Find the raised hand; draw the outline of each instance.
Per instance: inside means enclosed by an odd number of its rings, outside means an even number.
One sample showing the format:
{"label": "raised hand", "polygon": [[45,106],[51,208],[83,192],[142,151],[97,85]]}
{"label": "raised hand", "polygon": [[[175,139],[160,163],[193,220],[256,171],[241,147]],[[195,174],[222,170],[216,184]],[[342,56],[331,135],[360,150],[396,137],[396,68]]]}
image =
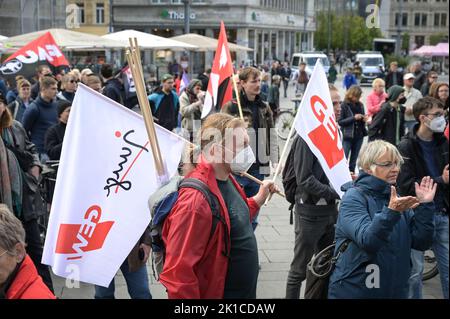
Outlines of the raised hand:
{"label": "raised hand", "polygon": [[425,203],[432,202],[434,199],[437,187],[437,184],[433,182],[433,180],[428,176],[427,176],[422,179],[420,186],[416,181],[415,186],[415,188],[416,196],[420,203]]}
{"label": "raised hand", "polygon": [[391,186],[391,194],[390,201],[388,207],[389,208],[395,211],[399,212],[403,212],[412,208],[412,209],[417,207],[420,203],[419,201],[416,197],[412,196],[398,197],[397,194],[395,186]]}

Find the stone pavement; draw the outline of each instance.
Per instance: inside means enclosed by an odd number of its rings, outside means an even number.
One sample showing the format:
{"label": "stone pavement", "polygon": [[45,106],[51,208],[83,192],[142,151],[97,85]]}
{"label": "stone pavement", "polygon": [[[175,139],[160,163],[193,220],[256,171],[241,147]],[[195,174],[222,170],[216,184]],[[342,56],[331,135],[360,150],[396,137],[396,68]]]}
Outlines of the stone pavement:
{"label": "stone pavement", "polygon": [[[261,267],[259,275],[257,293],[257,298],[284,298],[287,275],[293,255],[294,239],[294,226],[289,224],[289,217],[288,204],[284,199],[279,196],[274,195],[272,199],[267,206],[262,208],[259,219],[259,225],[256,230],[255,234],[258,242],[259,256]],[[80,288],[67,288],[65,285],[65,279],[54,276],[55,291],[57,296],[64,299],[92,299],[94,295],[94,290],[92,285],[84,284],[80,283]],[[435,299],[442,298],[439,278],[436,277],[424,283],[424,298],[431,299]],[[164,287],[154,280],[150,266],[147,267],[151,285],[151,293],[155,299],[163,299],[167,298]],[[116,277],[116,298],[129,298],[125,282],[120,271]],[[289,100],[293,95],[293,86],[289,85],[288,99],[282,98],[281,103],[283,107],[292,107],[293,105]],[[335,85],[341,90],[342,100],[344,96],[342,86],[342,77],[340,75]],[[370,91],[371,87],[363,87],[363,100],[361,101],[365,102],[365,97]],[[281,188],[280,179],[277,183]],[[280,94],[283,97],[282,88]],[[284,146],[280,144],[280,150]],[[303,296],[303,288],[300,296]]]}

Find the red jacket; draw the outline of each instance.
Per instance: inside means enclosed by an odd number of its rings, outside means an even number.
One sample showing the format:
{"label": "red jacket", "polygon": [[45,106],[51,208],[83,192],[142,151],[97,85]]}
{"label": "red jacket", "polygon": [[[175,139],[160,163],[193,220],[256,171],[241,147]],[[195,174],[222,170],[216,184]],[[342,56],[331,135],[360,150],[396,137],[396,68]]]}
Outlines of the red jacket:
{"label": "red jacket", "polygon": [[[199,191],[187,188],[180,190],[179,197],[172,210],[164,223],[162,237],[166,247],[166,253],[163,271],[160,276],[160,282],[167,288],[169,299],[218,299],[223,298],[226,277],[228,266],[228,258],[223,253],[226,247],[230,248],[230,218],[225,203],[218,187],[213,167],[202,160],[196,169],[185,177],[200,179],[207,184],[213,194],[217,196],[221,207],[220,212],[227,225],[226,229],[223,223],[218,222],[215,232],[210,240],[210,232],[212,225],[212,212],[206,199]],[[252,199],[247,199],[243,191],[234,178],[229,176],[238,191],[249,207],[251,221],[257,213],[260,206]],[[226,246],[224,237],[227,238]]]}
{"label": "red jacket", "polygon": [[48,288],[44,283],[42,279],[38,274],[36,269],[30,257],[27,254],[18,272],[6,294],[6,299],[57,299],[54,295]]}
{"label": "red jacket", "polygon": [[444,134],[448,141],[449,139],[449,124],[447,124],[447,126],[444,132]]}

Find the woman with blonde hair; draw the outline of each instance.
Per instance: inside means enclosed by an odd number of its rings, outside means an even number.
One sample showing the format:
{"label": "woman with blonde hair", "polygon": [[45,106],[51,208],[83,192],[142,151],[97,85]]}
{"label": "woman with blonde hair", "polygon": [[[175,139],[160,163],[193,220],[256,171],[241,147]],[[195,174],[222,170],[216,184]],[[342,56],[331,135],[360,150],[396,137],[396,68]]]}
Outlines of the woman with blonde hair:
{"label": "woman with blonde hair", "polygon": [[328,296],[331,299],[407,299],[409,289],[408,282],[411,271],[410,253],[412,248],[424,251],[431,246],[434,228],[434,198],[437,186],[429,176],[415,183],[415,196],[398,197],[395,185],[403,160],[397,148],[388,142],[377,140],[366,145],[361,151],[358,163],[361,172],[356,181],[345,184],[341,189],[345,192],[340,205],[335,236],[336,243],[335,252],[337,259],[334,270],[330,277]]}
{"label": "woman with blonde hair", "polygon": [[76,93],[78,83],[77,76],[73,73],[68,73],[62,77],[61,84],[61,90],[57,95],[57,99],[60,100],[68,101],[68,102],[72,103],[75,96],[75,91]]}
{"label": "woman with blonde hair", "polygon": [[352,85],[347,91],[343,102],[341,108],[340,118],[338,119],[338,123],[341,128],[343,135],[343,146],[345,154],[349,163],[350,172],[355,172],[356,161],[362,145],[364,137],[367,135],[366,122],[368,121],[368,117],[365,113],[363,104],[360,101],[362,95],[362,91],[360,87],[356,85]]}
{"label": "woman with blonde hair", "polygon": [[382,104],[386,102],[386,98],[388,97],[387,93],[385,91],[385,82],[383,79],[377,78],[372,82],[372,87],[373,89],[371,93],[367,96],[366,100],[367,112],[369,116],[370,117],[371,117],[375,115],[380,111],[381,107]]}

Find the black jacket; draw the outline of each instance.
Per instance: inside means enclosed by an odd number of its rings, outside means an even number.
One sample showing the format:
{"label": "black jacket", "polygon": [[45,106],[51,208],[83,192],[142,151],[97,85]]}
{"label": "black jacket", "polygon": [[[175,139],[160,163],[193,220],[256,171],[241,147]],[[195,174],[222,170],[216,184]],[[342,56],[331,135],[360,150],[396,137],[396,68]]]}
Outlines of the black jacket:
{"label": "black jacket", "polygon": [[209,81],[209,77],[204,74],[201,74],[196,78],[201,81],[202,85],[202,91],[205,91],[206,92],[208,88]]}
{"label": "black jacket", "polygon": [[302,205],[301,203],[308,205],[315,205],[322,198],[326,200],[328,205],[335,205],[336,201],[339,197],[335,190],[331,187],[328,179],[322,168],[320,163],[307,144],[301,137],[297,135],[293,142],[292,146],[295,150],[294,163],[293,162],[297,184],[295,200],[297,206]]}
{"label": "black jacket", "polygon": [[48,129],[45,138],[45,149],[51,161],[52,160],[59,160],[61,155],[62,145],[65,133],[66,128],[66,124],[60,122],[54,125]]}
{"label": "black jacket", "polygon": [[[355,113],[352,110],[352,102],[344,101],[341,106],[340,118],[338,119],[338,123],[341,129],[343,135],[343,139],[348,140],[355,138],[362,138],[367,135],[367,130],[365,126],[365,121],[356,121],[354,117]],[[356,106],[359,111],[355,114],[365,114],[364,107],[362,103],[358,102]]]}
{"label": "black jacket", "polygon": [[[392,86],[396,84],[394,83],[393,82],[393,76],[394,72],[388,72],[386,76],[385,81],[386,90],[390,88]],[[396,72],[395,72],[397,76],[397,85],[402,86],[403,86],[403,73],[398,71]]]}
{"label": "black jacket", "polygon": [[104,91],[103,89],[103,94],[113,100],[120,104],[124,105],[124,89],[122,83],[117,79],[114,78],[109,80],[105,83]]}
{"label": "black jacket", "polygon": [[[400,152],[404,159],[404,163],[400,171],[397,181],[401,194],[404,196],[410,195],[415,197],[415,182],[420,183],[423,177],[428,176],[426,165],[422,149],[419,143],[418,138],[416,133],[420,124],[416,124],[413,130],[406,136],[402,140],[398,146]],[[449,143],[443,134],[435,133],[434,138],[438,151],[433,154],[435,162],[437,165],[440,172],[442,172],[447,164],[449,164]],[[449,201],[449,185],[444,183],[441,176],[433,180],[438,184],[437,192],[436,196],[441,195],[444,199],[444,204],[448,215]]]}
{"label": "black jacket", "polygon": [[[389,102],[385,102],[381,107],[380,112],[376,114],[371,123],[369,127],[369,141],[380,139],[384,140],[394,145],[397,145],[396,138],[397,114],[397,110],[391,106]],[[400,139],[404,136],[405,132],[404,119],[405,107],[402,105],[400,105],[400,118],[399,135]]]}

